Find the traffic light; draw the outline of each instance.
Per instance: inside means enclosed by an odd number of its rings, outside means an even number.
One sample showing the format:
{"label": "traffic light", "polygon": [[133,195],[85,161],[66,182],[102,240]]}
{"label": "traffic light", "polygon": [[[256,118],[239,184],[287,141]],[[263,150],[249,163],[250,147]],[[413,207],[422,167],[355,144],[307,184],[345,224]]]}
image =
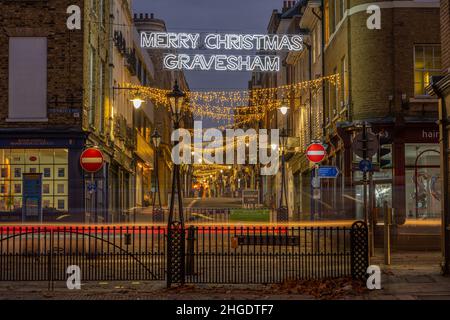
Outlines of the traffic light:
{"label": "traffic light", "polygon": [[380,149],[378,155],[379,159],[378,159],[380,166],[381,169],[390,168],[392,167],[392,143],[390,138],[382,135],[380,135],[379,140]]}

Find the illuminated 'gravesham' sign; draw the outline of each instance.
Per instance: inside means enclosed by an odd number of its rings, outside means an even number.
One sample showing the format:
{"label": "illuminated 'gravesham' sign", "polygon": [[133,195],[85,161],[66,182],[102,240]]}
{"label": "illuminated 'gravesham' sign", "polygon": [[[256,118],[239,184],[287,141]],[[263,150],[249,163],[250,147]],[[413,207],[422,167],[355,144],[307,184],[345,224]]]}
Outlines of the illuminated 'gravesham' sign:
{"label": "illuminated 'gravesham' sign", "polygon": [[[141,48],[152,49],[183,50],[240,51],[264,52],[266,53],[284,51],[299,51],[303,50],[303,39],[301,35],[255,35],[247,34],[243,35],[233,34],[216,34],[182,33],[141,32]],[[193,70],[240,71],[270,71],[275,72],[280,71],[281,61],[279,56],[266,54],[247,55],[201,54],[183,54],[169,53],[164,55],[164,68],[171,70]]]}

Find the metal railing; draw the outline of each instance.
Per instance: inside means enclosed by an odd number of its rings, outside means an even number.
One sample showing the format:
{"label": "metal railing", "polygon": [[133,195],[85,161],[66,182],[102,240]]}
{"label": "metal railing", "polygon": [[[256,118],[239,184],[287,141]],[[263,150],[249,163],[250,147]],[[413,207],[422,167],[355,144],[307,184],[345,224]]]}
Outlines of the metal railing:
{"label": "metal railing", "polygon": [[[191,226],[182,231],[181,237],[185,242],[184,269],[186,283],[278,283],[288,280],[351,277],[358,279],[364,278],[368,265],[367,226],[362,222],[357,222],[351,227],[269,227]],[[67,267],[74,265],[81,267],[81,281],[146,281],[167,279],[167,229],[163,227],[126,226],[110,227],[72,227],[48,226],[38,227],[6,226],[0,228],[0,281],[67,281]]]}
{"label": "metal railing", "polygon": [[86,281],[103,281],[115,280],[119,281],[148,280],[165,280],[165,229],[160,227],[0,227],[0,281],[63,281],[67,279],[66,270],[70,265],[80,266],[82,279]]}
{"label": "metal railing", "polygon": [[287,280],[330,278],[346,277],[351,276],[351,247],[350,234],[351,228],[345,227],[316,228],[298,227],[192,227],[187,230],[186,270],[186,282],[202,283],[278,283]]}

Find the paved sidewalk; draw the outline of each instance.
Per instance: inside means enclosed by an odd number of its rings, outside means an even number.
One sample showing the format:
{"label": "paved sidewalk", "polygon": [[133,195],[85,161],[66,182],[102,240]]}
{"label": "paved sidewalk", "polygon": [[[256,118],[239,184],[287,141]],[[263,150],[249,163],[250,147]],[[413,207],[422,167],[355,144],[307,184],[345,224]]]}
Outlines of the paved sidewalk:
{"label": "paved sidewalk", "polygon": [[405,300],[418,299],[422,300],[433,299],[450,299],[450,277],[442,277],[440,268],[441,256],[440,252],[411,252],[409,253],[393,254],[390,267],[383,264],[383,256],[379,254],[371,260],[371,264],[378,265],[382,268],[382,286],[383,290],[370,293],[370,299],[400,299]]}
{"label": "paved sidewalk", "polygon": [[[18,299],[49,300],[178,300],[186,299],[193,300],[293,300],[329,299],[335,296],[325,295],[319,297],[305,294],[302,286],[275,285],[188,285],[182,288],[167,289],[164,282],[130,282],[116,283],[96,282],[84,283],[80,291],[70,291],[65,287],[65,283],[57,282],[53,291],[48,291],[48,282],[31,282],[26,283],[14,282],[2,282],[0,286],[0,299],[14,300]],[[439,299],[450,299],[450,277],[441,277],[439,266],[440,254],[436,252],[419,252],[411,253],[393,254],[391,266],[382,265],[382,256],[380,255],[372,259],[371,263],[380,266],[383,272],[382,279],[382,290],[377,291],[359,290],[353,290],[351,285],[346,285],[342,288],[337,288],[335,298],[349,300],[373,300],[380,299],[384,300]],[[320,292],[322,284],[319,283],[316,292]]]}

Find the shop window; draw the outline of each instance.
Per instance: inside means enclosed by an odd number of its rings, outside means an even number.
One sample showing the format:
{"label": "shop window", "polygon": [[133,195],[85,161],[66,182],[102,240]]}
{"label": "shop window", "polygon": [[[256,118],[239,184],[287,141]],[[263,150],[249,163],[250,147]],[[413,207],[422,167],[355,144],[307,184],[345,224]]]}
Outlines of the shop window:
{"label": "shop window", "polygon": [[441,73],[441,51],[439,45],[418,45],[414,47],[414,91],[416,96],[426,95],[426,88],[430,83],[430,77],[440,75]]}
{"label": "shop window", "polygon": [[428,219],[440,220],[441,202],[440,156],[439,145],[435,144],[407,144],[405,147],[405,160],[406,164],[405,179],[406,205],[406,215],[407,219],[419,220]]}
{"label": "shop window", "polygon": [[[41,173],[43,178],[42,191],[42,205],[44,214],[55,210],[64,211],[68,210],[67,204],[68,180],[67,174],[68,168],[68,150],[64,149],[4,149],[0,151],[0,168],[5,169],[6,175],[0,178],[0,215],[3,213],[12,212],[19,216],[22,209],[23,185],[23,174],[28,173]],[[60,174],[55,176],[54,172]]]}

